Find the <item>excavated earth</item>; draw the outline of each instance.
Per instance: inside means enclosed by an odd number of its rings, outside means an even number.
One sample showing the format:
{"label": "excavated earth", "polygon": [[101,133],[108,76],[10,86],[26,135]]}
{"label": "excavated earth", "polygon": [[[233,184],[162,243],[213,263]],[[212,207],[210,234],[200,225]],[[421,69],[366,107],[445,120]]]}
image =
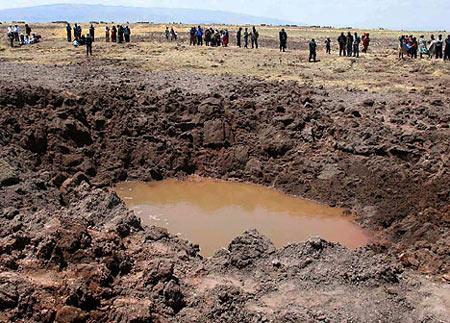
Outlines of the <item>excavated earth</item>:
{"label": "excavated earth", "polygon": [[[68,66],[46,66],[0,62],[0,321],[33,322],[437,322],[448,321],[450,307],[449,280],[449,216],[450,96],[447,87],[430,84],[426,90],[400,95],[305,87],[292,82],[271,82],[248,78],[205,76],[181,72],[148,73],[121,63],[97,61]],[[356,213],[360,224],[374,233],[376,243],[355,251],[317,238],[277,250],[269,240],[255,231],[245,232],[208,260],[200,256],[198,247],[158,227],[143,227],[137,217],[124,206],[112,189],[115,183],[126,180],[158,181],[192,174],[262,184],[331,205],[343,206]]]}

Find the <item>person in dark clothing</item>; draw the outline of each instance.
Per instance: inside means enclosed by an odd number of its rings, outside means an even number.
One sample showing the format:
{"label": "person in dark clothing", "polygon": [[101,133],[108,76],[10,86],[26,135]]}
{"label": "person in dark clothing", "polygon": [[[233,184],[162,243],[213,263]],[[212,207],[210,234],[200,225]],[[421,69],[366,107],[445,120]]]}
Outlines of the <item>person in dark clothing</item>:
{"label": "person in dark clothing", "polygon": [[92,56],[92,47],[93,39],[91,35],[89,34],[88,34],[85,39],[86,51],[86,55],[88,56]]}
{"label": "person in dark clothing", "polygon": [[208,46],[213,46],[212,43],[212,37],[213,33],[210,28],[206,28],[205,31],[205,45]]}
{"label": "person in dark clothing", "polygon": [[77,40],[81,39],[82,33],[82,29],[80,25],[76,24],[74,26],[74,38]]}
{"label": "person in dark clothing", "polygon": [[346,48],[347,52],[347,56],[350,57],[352,56],[353,45],[354,39],[351,33],[349,31],[346,38],[347,39]]}
{"label": "person in dark clothing", "polygon": [[353,57],[359,58],[360,49],[360,45],[361,39],[355,31],[353,45]]}
{"label": "person in dark clothing", "polygon": [[205,28],[204,36],[205,46],[210,46],[211,44],[211,31],[208,27],[206,30]]}
{"label": "person in dark clothing", "polygon": [[240,47],[241,47],[242,31],[242,27],[240,27],[238,31],[236,36],[237,42],[237,46]]}
{"label": "person in dark clothing", "polygon": [[287,47],[287,39],[288,37],[286,32],[284,28],[279,32],[280,46],[280,52],[285,52]]}
{"label": "person in dark clothing", "polygon": [[327,54],[331,54],[331,39],[329,38],[328,37],[325,41],[326,48],[326,52]]}
{"label": "person in dark clothing", "polygon": [[[173,41],[177,41],[178,37],[178,36],[173,27],[170,30],[170,40]],[[130,31],[130,36],[131,34],[131,29]]]}
{"label": "person in dark clothing", "polygon": [[[257,31],[255,26],[253,26],[252,33],[252,43],[254,43],[254,46],[257,50],[259,46],[258,39],[259,41],[259,32]],[[252,47],[253,49],[253,46]]]}
{"label": "person in dark clothing", "polygon": [[124,41],[124,29],[120,24],[118,27],[118,43],[123,43]]}
{"label": "person in dark clothing", "polygon": [[93,24],[91,24],[89,30],[89,34],[92,39],[92,42],[95,42],[95,26],[94,28]]}
{"label": "person in dark clothing", "polygon": [[25,24],[25,31],[27,36],[30,37],[31,35],[32,30],[30,26],[27,24]]}
{"label": "person in dark clothing", "polygon": [[445,39],[445,43],[444,58],[443,56],[444,61],[446,60],[450,60],[450,36],[449,34],[446,40]]}
{"label": "person in dark clothing", "polygon": [[442,59],[443,57],[443,48],[444,44],[443,37],[442,35],[439,35],[435,47],[435,55],[436,59]]}
{"label": "person in dark clothing", "polygon": [[126,26],[124,29],[124,38],[126,43],[129,43],[131,39],[131,31],[129,27],[130,26]]}
{"label": "person in dark clothing", "polygon": [[248,28],[245,28],[244,35],[244,48],[247,48],[248,50],[248,41],[249,35]]}
{"label": "person in dark clothing", "polygon": [[117,42],[117,29],[115,25],[113,25],[111,29],[111,41],[115,43]]}
{"label": "person in dark clothing", "polygon": [[338,39],[339,49],[339,55],[342,56],[346,56],[346,47],[347,39],[343,32],[342,32]]}
{"label": "person in dark clothing", "polygon": [[314,62],[318,61],[316,60],[317,56],[316,52],[317,48],[317,43],[316,45],[315,39],[312,39],[309,43],[309,62],[313,61]]}
{"label": "person in dark clothing", "polygon": [[75,40],[79,40],[78,33],[78,27],[77,23],[75,23],[73,28],[73,32],[74,38]]}
{"label": "person in dark clothing", "polygon": [[66,27],[67,39],[68,42],[72,42],[72,28],[70,24],[71,23],[67,23]]}
{"label": "person in dark clothing", "polygon": [[86,44],[86,37],[83,35],[79,38],[78,42],[80,46],[85,46]]}
{"label": "person in dark clothing", "polygon": [[191,46],[195,46],[196,44],[196,33],[197,31],[195,27],[192,27],[190,30],[190,44]]}

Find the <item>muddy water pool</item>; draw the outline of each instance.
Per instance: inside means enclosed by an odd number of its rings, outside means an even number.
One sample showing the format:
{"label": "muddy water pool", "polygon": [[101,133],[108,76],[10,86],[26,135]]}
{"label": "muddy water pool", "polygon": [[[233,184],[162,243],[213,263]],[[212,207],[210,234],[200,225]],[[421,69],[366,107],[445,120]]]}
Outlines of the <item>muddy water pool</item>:
{"label": "muddy water pool", "polygon": [[285,194],[263,186],[193,177],[183,181],[175,180],[148,183],[138,182],[123,182],[116,186],[115,190],[124,203],[139,216],[144,224],[165,227],[172,233],[199,244],[203,256],[211,256],[220,248],[227,247],[232,239],[250,229],[256,229],[271,239],[278,248],[290,243],[303,241],[314,236],[318,236],[329,241],[338,242],[350,248],[365,246],[369,241],[369,234],[356,224],[351,217],[343,215],[344,210],[327,206],[311,201]]}

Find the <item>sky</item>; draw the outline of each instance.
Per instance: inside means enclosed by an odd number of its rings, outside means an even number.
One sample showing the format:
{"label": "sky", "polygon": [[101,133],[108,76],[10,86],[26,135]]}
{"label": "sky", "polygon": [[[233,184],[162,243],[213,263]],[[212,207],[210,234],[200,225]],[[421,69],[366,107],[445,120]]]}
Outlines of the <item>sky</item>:
{"label": "sky", "polygon": [[360,27],[402,29],[429,29],[450,30],[450,0],[188,0],[111,0],[107,1],[83,0],[76,2],[72,0],[0,0],[0,9],[62,3],[82,3],[110,5],[120,5],[140,7],[151,7],[196,8],[227,11],[265,17],[276,18],[303,24],[312,25],[344,27]]}

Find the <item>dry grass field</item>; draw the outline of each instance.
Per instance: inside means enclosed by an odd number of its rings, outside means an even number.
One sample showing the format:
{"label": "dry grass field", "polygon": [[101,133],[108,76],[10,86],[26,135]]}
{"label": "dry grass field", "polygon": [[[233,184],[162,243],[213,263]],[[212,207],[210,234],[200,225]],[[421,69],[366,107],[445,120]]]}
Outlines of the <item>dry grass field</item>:
{"label": "dry grass field", "polygon": [[[359,59],[338,56],[337,39],[340,33],[348,30],[294,27],[286,28],[288,33],[288,53],[280,53],[278,49],[278,27],[260,27],[260,50],[239,49],[235,45],[236,26],[214,26],[219,29],[229,29],[231,46],[227,48],[195,47],[189,46],[187,25],[174,25],[179,37],[178,42],[166,42],[163,33],[166,25],[132,24],[132,43],[125,45],[104,42],[104,25],[97,24],[93,60],[124,62],[129,65],[138,67],[147,71],[169,71],[176,70],[216,75],[253,76],[263,79],[294,80],[302,84],[384,93],[389,92],[405,93],[426,89],[431,78],[439,78],[444,84],[450,82],[450,65],[440,60],[412,60],[398,61],[397,56],[397,39],[401,33],[418,35],[422,32],[404,32],[380,30],[350,30],[361,34],[368,31],[371,36],[371,45],[367,54],[362,53]],[[65,28],[63,24],[44,24],[33,26],[35,32],[44,38],[41,44],[12,49],[8,48],[6,38],[0,45],[0,59],[28,63],[61,65],[85,62],[84,48],[75,48],[65,41]],[[320,62],[314,64],[308,63],[307,45],[310,38],[315,38],[319,45],[318,56]],[[325,55],[324,42],[326,37],[331,37],[333,44],[332,55]],[[82,24],[84,34],[90,25]],[[429,38],[430,33],[423,33]]]}

